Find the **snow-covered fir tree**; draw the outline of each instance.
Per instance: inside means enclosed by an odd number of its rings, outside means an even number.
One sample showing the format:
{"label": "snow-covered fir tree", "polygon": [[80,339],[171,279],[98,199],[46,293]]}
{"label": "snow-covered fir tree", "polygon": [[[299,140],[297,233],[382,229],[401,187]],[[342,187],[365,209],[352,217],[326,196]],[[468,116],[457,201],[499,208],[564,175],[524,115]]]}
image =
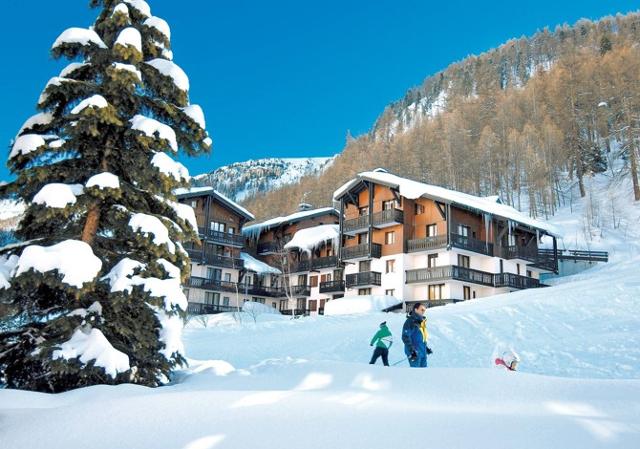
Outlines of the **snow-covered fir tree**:
{"label": "snow-covered fir tree", "polygon": [[196,238],[195,217],[191,208],[177,204],[171,191],[188,183],[188,171],[172,157],[180,150],[192,155],[211,150],[202,108],[189,102],[189,78],[172,60],[169,24],[154,15],[144,0],[91,0],[91,6],[101,10],[92,28],[67,28],[52,45],[54,58],[65,57],[72,62],[46,85],[37,105],[41,112],[25,121],[10,149],[8,164],[16,180],[2,188],[3,194],[23,199],[29,207],[16,233],[21,243],[3,248],[0,263],[0,299],[11,312],[0,339],[0,367],[3,381],[10,387],[46,391],[61,391],[91,384],[131,382],[154,387],[167,381],[173,368],[184,363],[180,334],[187,301],[180,285],[189,275],[189,259],[180,242]]}

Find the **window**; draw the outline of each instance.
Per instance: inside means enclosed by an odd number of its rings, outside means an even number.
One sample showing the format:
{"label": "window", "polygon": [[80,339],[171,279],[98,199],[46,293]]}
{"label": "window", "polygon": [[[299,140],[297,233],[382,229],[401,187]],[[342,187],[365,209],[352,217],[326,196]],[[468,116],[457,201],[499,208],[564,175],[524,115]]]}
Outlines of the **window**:
{"label": "window", "polygon": [[424,214],[425,210],[425,209],[424,205],[417,203],[415,203],[414,208],[415,215],[419,215]]}
{"label": "window", "polygon": [[465,237],[469,237],[471,231],[470,227],[466,225],[458,224],[457,230],[458,235]]}
{"label": "window", "polygon": [[457,258],[458,258],[458,266],[466,268],[470,268],[470,260],[469,256],[461,255],[459,254]]}
{"label": "window", "polygon": [[360,288],[362,289],[358,289],[358,295],[362,296],[367,295],[371,295],[371,288]]}
{"label": "window", "polygon": [[332,276],[329,272],[329,274],[324,274],[320,276],[320,282],[322,283],[326,282],[330,282],[332,280]]}
{"label": "window", "polygon": [[318,286],[318,276],[313,275],[315,276],[310,276],[310,286],[313,288]]}
{"label": "window", "polygon": [[262,304],[265,304],[265,300],[264,298],[254,297],[252,299],[253,303],[254,302]]}
{"label": "window", "polygon": [[428,290],[428,294],[429,300],[438,300],[443,299],[442,295],[443,295],[444,284],[438,284],[434,285],[429,285]]}
{"label": "window", "polygon": [[395,289],[389,289],[385,290],[385,295],[390,296],[395,296]]}
{"label": "window", "polygon": [[209,291],[205,292],[205,304],[212,305],[219,305],[220,303],[220,295],[219,293],[211,292],[207,292]]}
{"label": "window", "polygon": [[227,273],[229,272],[225,273],[224,274],[224,281],[227,282],[231,282],[231,273]]}
{"label": "window", "polygon": [[360,244],[364,244],[368,243],[368,240],[369,234],[365,232],[366,233],[362,233],[358,234],[358,243]]}
{"label": "window", "polygon": [[504,272],[504,268],[503,261],[501,258],[499,262],[499,267],[500,273],[503,273]]}
{"label": "window", "polygon": [[426,226],[426,233],[427,237],[433,237],[437,236],[437,224],[430,224]]}
{"label": "window", "polygon": [[463,299],[466,300],[470,299],[471,297],[471,290],[469,286],[463,286]]}
{"label": "window", "polygon": [[383,201],[382,207],[383,205],[383,210],[390,210],[395,209],[400,207],[400,203],[397,200],[393,199],[395,200],[391,200]]}
{"label": "window", "polygon": [[388,273],[394,273],[395,271],[395,259],[390,259],[385,262],[385,272]]}
{"label": "window", "polygon": [[427,256],[427,264],[428,268],[432,268],[437,266],[437,264],[438,254],[431,254]]}
{"label": "window", "polygon": [[344,273],[342,269],[337,269],[333,271],[333,278],[336,280],[341,280],[343,279],[343,275]]}
{"label": "window", "polygon": [[228,297],[223,297],[223,306],[227,306],[227,308],[230,304],[230,298]]}
{"label": "window", "polygon": [[364,206],[359,208],[359,216],[369,215],[369,208],[368,206]]}
{"label": "window", "polygon": [[395,244],[395,231],[390,231],[392,232],[386,232],[385,235],[385,244],[389,245],[394,244]]}
{"label": "window", "polygon": [[228,227],[228,233],[231,234],[235,234],[235,227],[230,227],[232,226]]}
{"label": "window", "polygon": [[276,302],[272,302],[272,307],[275,309],[277,309],[277,304]]}
{"label": "window", "polygon": [[326,250],[326,256],[329,257],[336,255],[334,253],[333,247],[328,247]]}
{"label": "window", "polygon": [[529,278],[533,277],[532,271],[531,270],[527,270],[526,273],[527,277],[531,277]]}
{"label": "window", "polygon": [[298,281],[297,285],[307,285],[307,275],[305,274],[301,274],[303,275],[298,275]]}
{"label": "window", "polygon": [[359,272],[367,272],[371,271],[371,262],[370,260],[366,260],[364,261],[360,261],[359,264]]}
{"label": "window", "polygon": [[509,234],[508,237],[508,246],[516,246],[516,239],[515,235],[511,234]]}
{"label": "window", "polygon": [[280,300],[279,310],[281,310],[282,311],[287,309],[287,304],[288,300]]}
{"label": "window", "polygon": [[213,222],[213,220],[210,224],[210,227],[212,231],[223,232],[225,231],[226,225],[223,223],[217,222]]}
{"label": "window", "polygon": [[316,312],[317,310],[317,300],[309,300],[309,310],[312,312]]}
{"label": "window", "polygon": [[520,275],[521,273],[521,267],[519,263],[517,263],[516,266],[517,270],[517,274]]}
{"label": "window", "polygon": [[197,206],[197,200],[192,200],[191,203],[191,207],[195,209]]}

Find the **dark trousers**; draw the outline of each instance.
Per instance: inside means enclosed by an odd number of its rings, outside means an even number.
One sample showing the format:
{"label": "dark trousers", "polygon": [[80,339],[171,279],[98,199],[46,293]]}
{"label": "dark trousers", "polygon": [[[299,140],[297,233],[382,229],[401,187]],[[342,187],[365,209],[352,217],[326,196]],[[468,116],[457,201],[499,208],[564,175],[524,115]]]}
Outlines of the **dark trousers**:
{"label": "dark trousers", "polygon": [[371,360],[370,359],[370,364],[374,364],[376,363],[378,358],[381,357],[383,362],[384,366],[389,366],[388,358],[389,350],[386,348],[376,347],[373,353]]}

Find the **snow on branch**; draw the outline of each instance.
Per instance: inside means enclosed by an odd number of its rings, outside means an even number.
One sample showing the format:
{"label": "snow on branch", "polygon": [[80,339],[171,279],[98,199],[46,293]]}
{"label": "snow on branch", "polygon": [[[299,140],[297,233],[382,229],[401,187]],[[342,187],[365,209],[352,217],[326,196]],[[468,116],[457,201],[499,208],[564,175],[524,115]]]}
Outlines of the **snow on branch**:
{"label": "snow on branch", "polygon": [[43,205],[50,208],[64,208],[71,204],[75,204],[77,200],[77,196],[83,194],[83,186],[79,184],[50,183],[43,186],[33,199],[33,203]]}
{"label": "snow on branch", "polygon": [[113,189],[119,189],[120,185],[119,178],[112,173],[108,172],[104,172],[91,176],[86,184],[87,188],[93,187],[97,187],[100,189],[104,189],[108,188]]}
{"label": "snow on branch", "polygon": [[62,275],[62,282],[81,289],[84,283],[93,281],[100,271],[102,264],[101,260],[95,256],[90,246],[82,241],[72,240],[66,240],[49,247],[35,245],[27,246],[21,254],[16,266],[15,276],[18,276],[32,269],[38,272],[44,273],[56,270]]}
{"label": "snow on branch", "polygon": [[201,107],[197,104],[193,104],[186,107],[182,109],[184,113],[188,116],[204,130],[206,127],[206,122],[204,113]]}
{"label": "snow on branch", "polygon": [[127,27],[120,32],[114,44],[115,45],[121,45],[125,47],[131,46],[135,48],[142,54],[142,38],[140,32],[136,28],[132,27]]}
{"label": "snow on branch", "polygon": [[151,9],[147,2],[143,0],[123,0],[123,2],[137,10],[140,14],[146,17],[150,17],[151,15]]}
{"label": "snow on branch", "polygon": [[94,366],[104,368],[106,374],[114,378],[120,373],[128,371],[130,368],[128,356],[122,352],[115,349],[100,330],[93,328],[89,328],[85,329],[79,328],[73,334],[70,340],[61,344],[59,349],[54,351],[52,355],[53,359],[64,359],[69,360],[78,358],[80,362],[87,364],[94,360]]}
{"label": "snow on branch", "polygon": [[153,235],[152,241],[159,246],[166,245],[170,253],[175,254],[175,243],[170,239],[168,230],[161,220],[155,216],[142,213],[135,213],[130,219],[128,225],[135,232],[139,232],[148,237]]}
{"label": "snow on branch", "polygon": [[190,86],[189,79],[185,72],[177,65],[171,61],[161,58],[157,58],[145,63],[153,67],[162,75],[171,78],[178,89],[187,92]]}
{"label": "snow on branch", "polygon": [[190,178],[188,170],[184,165],[174,160],[165,153],[156,153],[151,160],[151,164],[164,174],[171,177],[177,181],[185,180],[189,180]]}
{"label": "snow on branch", "polygon": [[157,30],[162,34],[170,41],[171,33],[170,28],[168,23],[164,19],[154,16],[152,16],[145,20],[144,25],[148,27],[153,28]]}
{"label": "snow on branch", "polygon": [[106,49],[107,47],[95,31],[83,28],[71,27],[60,34],[53,44],[52,49],[57,48],[65,44],[79,44],[84,46],[93,44],[101,48]]}
{"label": "snow on branch", "polygon": [[99,95],[94,95],[90,97],[83,100],[75,107],[71,110],[71,114],[78,114],[82,112],[85,108],[91,107],[100,109],[105,108],[109,105],[107,101],[103,96]]}
{"label": "snow on branch", "polygon": [[171,127],[156,120],[142,115],[135,115],[130,121],[132,129],[139,131],[149,137],[156,138],[156,136],[169,142],[170,148],[175,152],[179,151],[175,132]]}

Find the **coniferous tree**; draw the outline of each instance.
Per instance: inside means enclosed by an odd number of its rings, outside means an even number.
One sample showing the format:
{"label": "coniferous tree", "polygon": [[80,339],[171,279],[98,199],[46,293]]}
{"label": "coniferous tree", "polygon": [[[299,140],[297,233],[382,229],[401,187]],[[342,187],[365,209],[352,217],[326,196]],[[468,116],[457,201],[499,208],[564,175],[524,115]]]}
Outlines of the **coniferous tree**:
{"label": "coniferous tree", "polygon": [[3,380],[9,387],[47,391],[61,391],[90,384],[131,382],[156,387],[167,380],[173,368],[184,362],[180,336],[186,300],[180,285],[189,276],[189,259],[180,242],[196,239],[195,217],[191,208],[175,203],[174,189],[188,184],[188,170],[171,157],[180,149],[190,155],[208,152],[211,146],[201,108],[188,102],[189,80],[180,67],[172,62],[169,25],[163,20],[151,15],[150,6],[143,0],[91,0],[91,6],[101,10],[91,29],[71,28],[63,32],[51,48],[54,58],[66,57],[72,61],[60,74],[49,81],[38,102],[40,113],[26,121],[10,150],[8,164],[16,180],[3,187],[3,193],[22,199],[29,206],[16,232],[21,244],[4,248],[0,261],[0,300],[11,312],[0,335],[0,367]]}

